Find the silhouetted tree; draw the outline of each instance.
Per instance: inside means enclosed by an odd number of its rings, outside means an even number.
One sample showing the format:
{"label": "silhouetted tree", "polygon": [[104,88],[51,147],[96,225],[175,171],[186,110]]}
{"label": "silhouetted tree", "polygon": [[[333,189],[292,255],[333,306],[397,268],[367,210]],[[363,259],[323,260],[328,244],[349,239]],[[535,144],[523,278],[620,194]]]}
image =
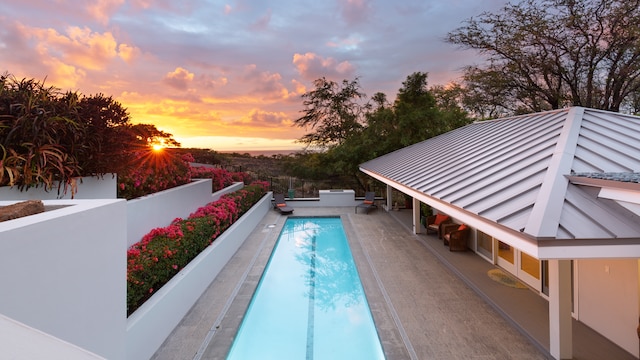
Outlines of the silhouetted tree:
{"label": "silhouetted tree", "polygon": [[343,143],[350,136],[361,129],[366,106],[360,102],[367,96],[362,92],[357,78],[352,81],[343,80],[341,84],[328,80],[324,77],[314,81],[315,89],[302,95],[304,110],[304,115],[294,121],[296,126],[314,130],[304,135],[299,141],[308,146],[326,148]]}
{"label": "silhouetted tree", "polygon": [[630,96],[640,90],[640,0],[525,0],[517,4],[507,4],[500,12],[494,13],[487,12],[466,21],[465,25],[447,34],[447,41],[465,48],[478,50],[487,60],[486,64],[468,66],[465,71],[464,86],[469,92],[468,102],[481,117],[500,114],[504,112],[517,113],[555,109],[572,105],[618,111],[630,100]]}

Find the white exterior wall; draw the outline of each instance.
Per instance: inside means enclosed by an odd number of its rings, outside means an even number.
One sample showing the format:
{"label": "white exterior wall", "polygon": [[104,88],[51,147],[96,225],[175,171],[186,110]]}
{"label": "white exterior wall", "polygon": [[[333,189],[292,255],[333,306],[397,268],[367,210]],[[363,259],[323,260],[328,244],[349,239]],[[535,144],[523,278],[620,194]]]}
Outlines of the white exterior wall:
{"label": "white exterior wall", "polygon": [[9,318],[0,314],[0,349],[2,349],[2,356],[8,359],[16,360],[25,359],[50,359],[55,358],[67,360],[105,360],[104,358],[74,345],[59,339]]}
{"label": "white exterior wall", "polygon": [[577,260],[577,270],[574,287],[577,297],[574,311],[579,320],[637,357],[640,355],[637,331],[639,316],[638,280],[639,259],[600,259],[598,260]]}
{"label": "white exterior wall", "polygon": [[[42,213],[0,223],[0,313],[32,327],[109,359],[125,359],[126,300],[126,200],[46,200],[44,206],[72,205]],[[0,206],[15,203],[2,201]]]}

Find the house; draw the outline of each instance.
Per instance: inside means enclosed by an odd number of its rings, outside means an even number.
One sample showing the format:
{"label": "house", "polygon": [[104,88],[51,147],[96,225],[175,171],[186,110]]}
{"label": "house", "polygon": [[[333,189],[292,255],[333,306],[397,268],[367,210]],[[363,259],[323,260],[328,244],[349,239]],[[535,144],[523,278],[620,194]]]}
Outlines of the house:
{"label": "house", "polygon": [[578,107],[486,121],[480,121],[360,164],[360,170],[387,185],[387,209],[391,208],[392,188],[412,197],[414,232],[420,232],[420,202],[472,228],[468,241],[469,250],[516,276],[549,301],[550,353],[557,359],[572,358],[572,317],[592,328],[635,356],[640,357],[638,335],[640,310],[640,117]]}

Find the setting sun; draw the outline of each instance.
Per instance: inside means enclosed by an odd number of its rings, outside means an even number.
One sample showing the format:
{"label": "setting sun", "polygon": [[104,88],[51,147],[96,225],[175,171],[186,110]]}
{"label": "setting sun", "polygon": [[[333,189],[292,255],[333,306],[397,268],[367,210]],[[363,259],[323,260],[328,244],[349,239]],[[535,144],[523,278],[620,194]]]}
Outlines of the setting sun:
{"label": "setting sun", "polygon": [[165,147],[161,144],[153,144],[152,147],[154,151],[162,151],[164,148]]}

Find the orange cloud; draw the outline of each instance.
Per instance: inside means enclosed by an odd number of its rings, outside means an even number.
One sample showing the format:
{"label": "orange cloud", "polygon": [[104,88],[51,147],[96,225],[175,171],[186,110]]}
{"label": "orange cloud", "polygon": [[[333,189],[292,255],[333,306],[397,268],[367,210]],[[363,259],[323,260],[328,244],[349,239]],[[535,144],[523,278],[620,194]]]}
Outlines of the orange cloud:
{"label": "orange cloud", "polygon": [[41,55],[56,58],[65,63],[86,69],[95,70],[103,69],[110,60],[117,56],[117,43],[111,32],[101,33],[92,32],[89,28],[69,27],[67,30],[67,35],[61,34],[53,29],[44,29],[23,27],[28,32],[30,36],[38,40],[36,48]]}
{"label": "orange cloud", "polygon": [[251,95],[258,95],[262,98],[268,100],[285,100],[289,98],[290,94],[287,88],[282,83],[282,76],[278,73],[272,73],[268,71],[261,72],[257,70],[256,64],[245,66],[245,72],[241,80],[248,82],[252,85]]}
{"label": "orange cloud", "polygon": [[203,88],[208,89],[215,89],[223,87],[229,83],[228,77],[222,76],[214,76],[209,74],[205,74],[198,77],[198,82]]}
{"label": "orange cloud", "polygon": [[120,44],[118,47],[118,54],[120,58],[124,61],[129,64],[133,63],[134,60],[140,56],[141,52],[139,48],[125,44]]}
{"label": "orange cloud", "polygon": [[297,80],[293,79],[291,82],[295,89],[295,91],[294,91],[296,95],[300,95],[304,94],[307,90],[305,85]]}
{"label": "orange cloud", "polygon": [[292,125],[293,123],[285,113],[281,112],[271,112],[265,111],[258,109],[253,109],[248,115],[248,117],[242,120],[241,123],[251,126],[255,126],[261,128],[274,128],[286,126],[288,127]]}
{"label": "orange cloud", "polygon": [[188,89],[189,84],[194,80],[194,74],[183,68],[179,67],[172,72],[167,73],[164,78],[163,81],[170,86],[180,90],[184,90]]}
{"label": "orange cloud", "polygon": [[323,77],[342,80],[343,79],[352,77],[355,72],[355,67],[347,61],[339,62],[333,58],[324,58],[314,53],[308,52],[303,55],[296,53],[293,58],[293,63],[296,67],[298,72],[307,80],[314,80]]}
{"label": "orange cloud", "polygon": [[86,71],[64,63],[54,58],[46,58],[42,60],[42,64],[47,75],[46,78],[46,83],[55,84],[56,87],[63,89],[77,89],[79,83],[85,79],[87,75]]}
{"label": "orange cloud", "polygon": [[110,16],[117,8],[124,4],[124,0],[95,0],[86,2],[87,6],[86,10],[89,15],[100,23],[105,25],[108,24]]}

